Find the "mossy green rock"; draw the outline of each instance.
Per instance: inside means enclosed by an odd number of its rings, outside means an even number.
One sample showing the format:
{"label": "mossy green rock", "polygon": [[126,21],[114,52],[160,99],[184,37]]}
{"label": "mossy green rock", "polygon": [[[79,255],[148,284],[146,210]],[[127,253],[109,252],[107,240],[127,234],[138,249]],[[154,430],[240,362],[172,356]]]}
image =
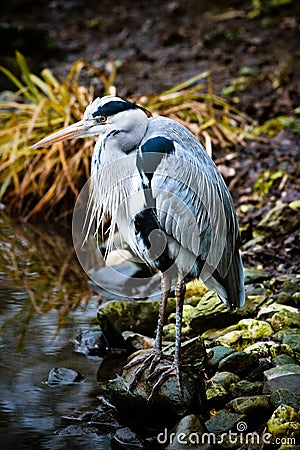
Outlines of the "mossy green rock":
{"label": "mossy green rock", "polygon": [[257,315],[257,319],[260,320],[265,320],[269,319],[276,313],[278,313],[282,311],[282,310],[289,311],[292,313],[296,313],[296,315],[298,311],[297,308],[292,307],[292,306],[280,304],[275,302],[269,305],[264,306],[258,311]]}
{"label": "mossy green rock", "polygon": [[260,341],[245,347],[243,351],[247,353],[250,353],[260,358],[265,357],[269,357],[270,355],[270,348],[276,343],[273,341]]}
{"label": "mossy green rock", "polygon": [[233,397],[242,397],[256,395],[262,393],[263,383],[259,381],[257,381],[241,380],[236,383],[231,384],[231,385],[229,390]]}
{"label": "mossy green rock", "polygon": [[[104,333],[109,336],[113,331],[120,334],[125,331],[134,331],[144,335],[153,336],[156,327],[160,300],[114,300],[103,303],[98,309],[97,318]],[[175,306],[175,299],[169,299],[167,313],[171,312],[171,308]]]}
{"label": "mossy green rock", "polygon": [[288,364],[295,364],[296,362],[296,360],[290,356],[286,354],[279,354],[278,356],[274,357],[272,361],[275,366],[278,366]]}
{"label": "mossy green rock", "polygon": [[273,439],[280,437],[285,438],[289,437],[298,438],[300,434],[300,416],[298,412],[292,407],[287,405],[280,405],[273,413],[271,417],[267,422],[268,430],[272,435]]}
{"label": "mossy green rock", "polygon": [[212,377],[208,380],[214,383],[222,386],[226,389],[227,389],[231,386],[230,385],[234,383],[239,383],[240,379],[237,375],[231,372],[225,371],[221,372],[218,372]]}
{"label": "mossy green rock", "polygon": [[217,406],[223,403],[228,400],[229,395],[227,391],[222,385],[218,383],[214,383],[213,381],[209,381],[207,382],[206,391],[206,395],[209,407]]}
{"label": "mossy green rock", "polygon": [[254,414],[264,413],[270,410],[270,396],[265,394],[249,396],[235,398],[229,402],[226,406],[231,409],[238,413],[249,415]]}
{"label": "mossy green rock", "polygon": [[300,330],[299,328],[295,328],[293,329],[288,329],[277,332],[274,336],[274,338],[275,338],[284,344],[288,344],[294,351],[295,353],[300,355]]}
{"label": "mossy green rock", "polygon": [[240,329],[244,332],[243,336],[245,336],[245,338],[257,340],[263,337],[267,337],[273,334],[273,331],[271,327],[267,322],[255,319],[254,319],[248,318],[250,319],[243,319],[238,322],[239,329]]}
{"label": "mossy green rock", "polygon": [[285,354],[291,357],[295,356],[294,355],[294,353],[291,347],[287,344],[273,344],[270,349],[270,354],[272,358],[274,358],[282,354]]}
{"label": "mossy green rock", "polygon": [[288,310],[286,306],[284,308],[274,314],[271,318],[271,322],[272,328],[276,331],[278,331],[287,328],[295,328],[295,327],[299,328],[300,326],[300,311],[296,308],[289,307],[289,309]]}

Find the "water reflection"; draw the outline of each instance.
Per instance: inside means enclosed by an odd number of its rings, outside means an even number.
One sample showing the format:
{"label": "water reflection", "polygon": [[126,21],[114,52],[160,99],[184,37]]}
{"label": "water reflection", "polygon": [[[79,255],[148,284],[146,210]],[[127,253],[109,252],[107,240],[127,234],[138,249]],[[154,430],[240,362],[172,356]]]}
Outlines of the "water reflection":
{"label": "water reflection", "polygon": [[[57,449],[74,448],[74,441],[77,448],[88,449],[110,449],[109,439],[92,434],[81,437],[58,436],[55,432],[63,427],[61,416],[77,411],[91,410],[97,406],[97,396],[102,388],[96,381],[99,359],[89,359],[78,353],[74,353],[70,340],[78,334],[79,330],[98,329],[95,318],[98,303],[88,290],[88,285],[83,272],[78,264],[69,239],[52,229],[48,230],[14,222],[1,211],[0,220],[0,310],[1,314],[0,355],[0,377],[1,387],[0,410],[0,443],[2,449]],[[68,367],[79,371],[85,378],[83,383],[52,388],[43,383],[52,367]]]}

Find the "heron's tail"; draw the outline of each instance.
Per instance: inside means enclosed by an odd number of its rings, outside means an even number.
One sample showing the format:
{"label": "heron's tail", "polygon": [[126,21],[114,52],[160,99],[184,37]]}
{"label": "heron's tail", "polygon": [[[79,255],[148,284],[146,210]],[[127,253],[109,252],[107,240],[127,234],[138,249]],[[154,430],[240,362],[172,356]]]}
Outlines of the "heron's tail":
{"label": "heron's tail", "polygon": [[245,302],[244,277],[243,268],[241,257],[238,249],[237,248],[232,256],[231,264],[227,274],[225,278],[222,278],[216,270],[213,275],[205,283],[209,289],[211,289],[215,291],[223,302],[228,308],[233,309],[238,308],[243,306]]}

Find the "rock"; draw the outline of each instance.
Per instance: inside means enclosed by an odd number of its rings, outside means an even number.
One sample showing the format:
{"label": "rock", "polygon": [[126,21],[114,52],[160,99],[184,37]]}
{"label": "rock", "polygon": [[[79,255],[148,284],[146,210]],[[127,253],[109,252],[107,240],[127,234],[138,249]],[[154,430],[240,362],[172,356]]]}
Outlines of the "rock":
{"label": "rock", "polygon": [[263,270],[259,269],[251,268],[245,268],[244,271],[245,284],[247,285],[250,284],[258,283],[266,280],[267,276],[267,274],[265,274]]}
{"label": "rock", "polygon": [[165,447],[163,447],[167,450],[189,450],[193,449],[202,450],[208,450],[212,449],[211,443],[208,443],[205,435],[206,431],[205,427],[197,416],[193,414],[191,414],[184,417],[180,420],[172,431],[167,435],[164,433],[159,433],[157,437],[158,444],[163,445],[169,444]]}
{"label": "rock", "polygon": [[212,382],[216,384],[220,384],[222,386],[226,389],[228,389],[232,383],[233,384],[237,383],[240,381],[239,377],[235,374],[231,372],[227,372],[223,371],[225,372],[219,372],[217,373],[212,377],[208,381]]}
{"label": "rock", "polygon": [[251,354],[243,352],[235,352],[230,354],[221,360],[218,366],[220,371],[229,371],[234,373],[239,376],[248,372],[252,370],[257,364],[257,358]]}
{"label": "rock", "polygon": [[69,437],[67,436],[73,437],[77,436],[78,437],[92,434],[98,437],[99,433],[99,432],[96,427],[86,425],[84,426],[72,424],[58,431],[57,434],[62,437]]}
{"label": "rock", "polygon": [[213,368],[211,369],[217,370],[218,367],[221,360],[233,353],[235,352],[235,350],[231,348],[220,345],[211,348],[210,351],[210,355],[209,355],[207,363],[208,367]]}
{"label": "rock", "polygon": [[255,356],[259,358],[265,357],[265,358],[270,356],[270,348],[276,343],[273,341],[258,341],[260,342],[255,342],[255,343],[246,347],[242,350],[246,353],[250,353]]}
{"label": "rock", "polygon": [[266,378],[268,390],[272,392],[276,390],[281,388],[285,388],[296,392],[299,391],[300,381],[300,366],[293,364],[287,364],[278,366],[265,371],[264,373]]}
{"label": "rock", "polygon": [[241,380],[236,383],[231,384],[231,385],[229,390],[233,397],[240,397],[256,395],[262,393],[263,383],[259,381],[253,381],[253,382],[246,380]]}
{"label": "rock", "polygon": [[249,415],[267,413],[270,409],[270,396],[265,394],[249,396],[235,398],[228,403],[227,403],[226,407],[233,409],[237,413]]}
{"label": "rock", "polygon": [[272,303],[272,304],[267,306],[263,306],[258,312],[257,315],[257,319],[260,320],[266,320],[271,318],[276,312],[281,312],[279,311],[285,310],[293,312],[297,312],[297,309],[291,306],[276,303]]}
{"label": "rock", "polygon": [[82,382],[85,378],[77,371],[72,369],[61,367],[59,368],[54,368],[50,370],[47,380],[44,382],[49,386],[56,386],[73,384]]}
{"label": "rock", "polygon": [[74,350],[79,353],[81,353],[87,356],[94,356],[103,357],[106,353],[110,351],[110,348],[106,339],[102,331],[85,330],[80,332],[80,333],[76,338],[70,341],[74,344]]}
{"label": "rock", "polygon": [[117,449],[128,449],[133,448],[139,450],[143,450],[145,447],[143,442],[131,429],[127,427],[124,427],[117,430],[114,435],[111,442],[112,448]]}
{"label": "rock", "polygon": [[279,355],[275,357],[272,359],[272,363],[276,366],[278,366],[288,364],[295,364],[296,362],[296,360],[290,356],[286,354],[279,354]]}
{"label": "rock", "polygon": [[300,326],[300,310],[296,308],[291,307],[287,307],[285,304],[282,309],[274,314],[271,318],[271,322],[272,328],[276,331],[278,331],[287,328],[295,328],[295,327],[299,328]]}
{"label": "rock", "polygon": [[280,405],[273,413],[271,417],[267,422],[268,430],[272,435],[273,439],[278,438],[285,438],[292,437],[296,439],[300,436],[300,415],[295,409],[290,406],[284,405]]}
{"label": "rock", "polygon": [[300,355],[300,330],[299,328],[295,328],[293,329],[288,329],[277,332],[274,336],[275,339],[278,340],[284,344],[288,344],[294,351],[295,353]]}
{"label": "rock", "polygon": [[248,380],[249,381],[264,381],[265,377],[264,372],[272,367],[273,367],[272,363],[269,357],[266,358],[260,358],[259,357],[257,366],[247,374],[244,374],[244,378]]}
{"label": "rock", "polygon": [[221,384],[212,382],[213,381],[208,381],[207,383],[206,394],[207,400],[209,407],[215,407],[223,403],[228,399],[229,395],[227,391]]}
{"label": "rock", "polygon": [[300,392],[295,392],[288,389],[283,388],[275,390],[270,397],[270,401],[274,408],[276,408],[282,404],[293,407],[293,408],[298,409],[300,408]]}
{"label": "rock", "polygon": [[270,325],[266,322],[261,320],[254,319],[248,318],[250,319],[243,319],[238,322],[238,325],[240,329],[244,332],[243,334],[243,338],[256,340],[261,338],[263,337],[267,337],[273,334],[273,331]]}
{"label": "rock", "polygon": [[[132,331],[137,332],[143,335],[149,336],[153,336],[157,323],[160,300],[113,300],[101,304],[98,310],[97,317],[100,323],[102,330],[112,346],[117,347],[122,345],[118,341],[124,341],[121,335],[123,331]],[[167,314],[169,314],[175,305],[175,299],[169,299],[167,309]]]}
{"label": "rock", "polygon": [[123,337],[125,342],[136,351],[144,349],[149,349],[153,347],[154,343],[154,339],[144,335],[130,331],[124,331],[122,334]]}
{"label": "rock", "polygon": [[282,234],[289,234],[299,227],[300,215],[300,211],[296,211],[291,208],[288,204],[278,201],[276,205],[268,211],[265,217],[261,220],[257,226],[257,230],[261,231],[270,232],[274,232]]}
{"label": "rock", "polygon": [[270,348],[270,354],[272,358],[274,358],[282,354],[285,354],[291,357],[295,356],[294,355],[294,353],[291,347],[287,344],[273,344]]}
{"label": "rock", "polygon": [[[195,408],[201,409],[206,401],[204,388],[201,388],[202,380],[198,377],[196,377],[189,373],[182,371],[182,394],[179,389],[176,376],[171,376],[166,379],[156,391],[151,401],[148,400],[152,391],[154,384],[158,381],[161,371],[170,366],[170,361],[166,356],[162,356],[155,368],[159,373],[149,380],[149,366],[142,371],[134,387],[130,388],[131,383],[137,370],[141,367],[141,361],[137,365],[123,371],[122,376],[118,376],[109,382],[107,388],[111,402],[122,412],[140,418],[145,416],[150,420],[158,421],[163,418],[166,422],[166,416],[170,420],[175,417],[182,416],[192,409]],[[133,362],[141,357],[142,353],[135,354],[129,362]],[[144,351],[145,355],[150,354],[149,351]]]}
{"label": "rock", "polygon": [[234,430],[238,423],[244,421],[246,417],[244,414],[234,413],[229,411],[225,409],[221,409],[214,416],[205,422],[205,425],[209,433],[213,433],[215,435],[222,434],[220,433],[225,433],[230,430]]}
{"label": "rock", "polygon": [[277,303],[284,305],[294,306],[294,303],[292,294],[288,292],[279,292],[277,296]]}

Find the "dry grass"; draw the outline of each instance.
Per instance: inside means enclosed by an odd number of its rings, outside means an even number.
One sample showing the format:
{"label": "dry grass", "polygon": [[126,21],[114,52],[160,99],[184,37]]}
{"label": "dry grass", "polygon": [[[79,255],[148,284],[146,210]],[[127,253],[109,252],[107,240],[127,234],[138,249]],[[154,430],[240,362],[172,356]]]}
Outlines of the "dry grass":
{"label": "dry grass", "polygon": [[[51,132],[80,120],[86,107],[93,100],[94,89],[80,84],[80,78],[83,71],[98,78],[103,94],[110,93],[113,88],[115,73],[113,66],[110,74],[105,75],[90,65],[80,60],[75,63],[65,80],[60,82],[49,69],[44,69],[38,77],[29,71],[25,58],[18,52],[16,56],[20,72],[20,79],[3,67],[0,69],[15,84],[17,91],[11,97],[0,102],[0,119],[1,123],[0,140],[1,153],[0,158],[0,199],[6,206],[8,210],[28,220],[36,216],[46,219],[67,216],[72,212],[75,200],[81,188],[89,176],[90,159],[94,143],[94,139],[68,141],[64,143],[55,144],[50,147],[32,150],[30,146]],[[191,129],[194,133],[206,146],[210,153],[213,143],[225,147],[244,143],[245,138],[253,137],[250,133],[252,121],[213,93],[212,81],[209,73],[205,72],[159,95],[135,98],[134,99],[153,112],[167,116],[179,121]]]}

